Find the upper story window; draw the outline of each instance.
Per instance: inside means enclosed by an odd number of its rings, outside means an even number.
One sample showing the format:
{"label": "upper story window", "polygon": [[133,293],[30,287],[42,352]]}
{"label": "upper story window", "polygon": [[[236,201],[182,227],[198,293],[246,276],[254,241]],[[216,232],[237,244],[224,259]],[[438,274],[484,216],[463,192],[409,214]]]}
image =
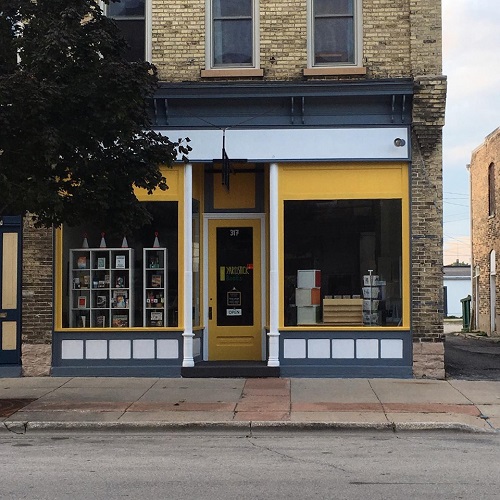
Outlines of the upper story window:
{"label": "upper story window", "polygon": [[130,61],[143,61],[149,59],[149,45],[147,23],[148,16],[147,11],[149,2],[146,0],[120,0],[120,2],[110,3],[106,7],[105,11],[107,16],[115,20],[129,46],[126,58]]}
{"label": "upper story window", "polygon": [[252,68],[256,66],[257,53],[256,42],[256,18],[257,0],[208,0],[209,14],[207,21],[208,34],[207,39],[208,43],[207,52],[210,68],[228,68],[243,67]]}
{"label": "upper story window", "polygon": [[495,188],[495,168],[493,163],[491,163],[488,168],[488,212],[489,216],[494,216],[496,211]]}
{"label": "upper story window", "polygon": [[328,67],[349,65],[360,66],[361,60],[361,43],[360,39],[361,25],[361,0],[308,0],[309,14],[309,63],[310,67],[324,66]]}

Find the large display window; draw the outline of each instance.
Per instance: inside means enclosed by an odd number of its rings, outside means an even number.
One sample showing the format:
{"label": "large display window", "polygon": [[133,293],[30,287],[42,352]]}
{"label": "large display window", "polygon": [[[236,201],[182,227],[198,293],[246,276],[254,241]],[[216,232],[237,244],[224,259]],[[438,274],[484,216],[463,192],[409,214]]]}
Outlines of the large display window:
{"label": "large display window", "polygon": [[335,200],[284,200],[284,326],[320,325],[338,327],[396,327],[402,324],[403,293],[402,258],[402,199],[339,199]]}
{"label": "large display window", "polygon": [[62,231],[62,328],[154,328],[178,326],[178,283],[179,279],[178,236],[178,202],[145,202],[153,220],[131,234],[121,234],[110,231],[103,233],[99,227],[83,224],[77,227],[64,227]]}

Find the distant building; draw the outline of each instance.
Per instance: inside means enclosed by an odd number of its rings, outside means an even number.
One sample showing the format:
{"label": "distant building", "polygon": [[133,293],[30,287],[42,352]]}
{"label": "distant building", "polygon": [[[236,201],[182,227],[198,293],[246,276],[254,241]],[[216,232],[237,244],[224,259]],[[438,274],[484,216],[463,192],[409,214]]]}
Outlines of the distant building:
{"label": "distant building", "polygon": [[473,151],[470,166],[471,201],[472,241],[472,266],[473,271],[472,290],[472,327],[485,332],[489,335],[500,335],[499,308],[498,302],[499,292],[499,284],[496,278],[496,256],[500,249],[500,176],[499,172],[500,162],[500,128],[498,128],[487,136],[483,144]]}
{"label": "distant building", "polygon": [[454,264],[443,266],[444,307],[444,312],[446,317],[462,317],[462,305],[461,300],[471,294],[471,266],[462,264]]}

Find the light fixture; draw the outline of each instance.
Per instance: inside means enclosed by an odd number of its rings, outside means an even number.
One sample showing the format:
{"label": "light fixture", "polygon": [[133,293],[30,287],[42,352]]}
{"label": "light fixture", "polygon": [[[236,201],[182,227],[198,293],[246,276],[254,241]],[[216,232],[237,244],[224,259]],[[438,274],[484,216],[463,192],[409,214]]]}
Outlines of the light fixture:
{"label": "light fixture", "polygon": [[397,147],[401,147],[405,146],[406,142],[404,139],[400,138],[396,138],[394,141],[394,145]]}

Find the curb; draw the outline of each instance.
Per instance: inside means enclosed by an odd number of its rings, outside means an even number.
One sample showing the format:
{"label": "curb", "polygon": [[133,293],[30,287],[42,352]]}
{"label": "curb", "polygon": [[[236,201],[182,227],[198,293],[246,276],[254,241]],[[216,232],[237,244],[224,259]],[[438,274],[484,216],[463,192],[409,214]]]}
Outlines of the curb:
{"label": "curb", "polygon": [[451,431],[469,433],[494,434],[499,432],[494,429],[486,429],[463,423],[423,422],[411,422],[401,423],[389,422],[385,423],[335,422],[299,422],[253,421],[209,422],[159,422],[155,421],[133,422],[70,422],[47,421],[43,422],[4,422],[0,429],[0,434],[11,434],[22,435],[33,432],[132,432],[225,432],[241,433],[247,437],[257,432],[318,431],[330,431],[363,430],[400,432],[411,431]]}

